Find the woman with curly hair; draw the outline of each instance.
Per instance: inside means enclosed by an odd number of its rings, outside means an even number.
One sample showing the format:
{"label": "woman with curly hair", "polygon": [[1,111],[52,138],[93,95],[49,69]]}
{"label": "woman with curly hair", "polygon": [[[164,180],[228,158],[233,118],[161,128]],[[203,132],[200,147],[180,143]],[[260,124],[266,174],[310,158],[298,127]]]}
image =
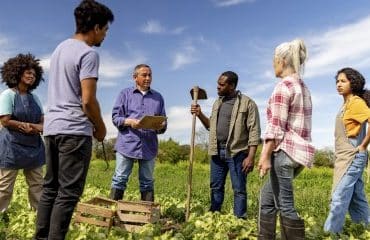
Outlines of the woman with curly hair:
{"label": "woman with curly hair", "polygon": [[40,135],[43,129],[43,112],[41,104],[38,98],[32,92],[39,84],[42,79],[43,70],[39,62],[32,54],[18,54],[17,56],[9,59],[4,63],[1,69],[2,82],[6,84],[9,88],[0,93],[0,120],[2,127],[0,133],[0,212],[5,212],[9,205],[13,192],[14,184],[17,176],[18,170],[22,169],[29,187],[28,193],[30,206],[36,211],[41,194],[43,181],[42,166],[45,162],[44,145]]}
{"label": "woman with curly hair", "polygon": [[343,68],[337,72],[336,79],[336,87],[339,94],[343,96],[344,102],[336,118],[335,135],[335,158],[332,195],[329,214],[324,226],[324,230],[335,234],[341,232],[345,220],[345,216],[348,210],[353,222],[358,223],[363,222],[367,225],[370,221],[369,214],[369,208],[364,189],[364,183],[362,179],[362,175],[368,159],[367,147],[370,141],[370,130],[365,131],[367,123],[370,122],[370,92],[364,88],[365,84],[365,79],[359,72],[351,68]]}

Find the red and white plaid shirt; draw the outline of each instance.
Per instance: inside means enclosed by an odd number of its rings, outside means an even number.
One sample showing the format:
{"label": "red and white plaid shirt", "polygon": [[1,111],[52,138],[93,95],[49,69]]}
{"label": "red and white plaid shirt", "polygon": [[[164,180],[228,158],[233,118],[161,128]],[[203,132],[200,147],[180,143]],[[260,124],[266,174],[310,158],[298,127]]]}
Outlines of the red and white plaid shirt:
{"label": "red and white plaid shirt", "polygon": [[269,100],[267,110],[267,126],[264,139],[273,139],[278,143],[274,151],[282,150],[295,161],[307,167],[312,167],[315,148],[310,144],[311,140],[312,105],[310,92],[307,87],[297,74],[284,77],[276,86]]}

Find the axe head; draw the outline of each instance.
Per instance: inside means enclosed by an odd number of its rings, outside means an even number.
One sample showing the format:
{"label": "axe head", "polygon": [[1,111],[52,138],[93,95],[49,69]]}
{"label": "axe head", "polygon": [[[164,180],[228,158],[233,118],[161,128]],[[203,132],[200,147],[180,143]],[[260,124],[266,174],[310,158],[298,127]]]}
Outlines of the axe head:
{"label": "axe head", "polygon": [[194,92],[196,91],[198,92],[197,96],[197,100],[203,100],[207,99],[207,94],[205,90],[201,88],[200,88],[197,86],[193,87],[190,91],[190,95],[191,93],[192,100],[196,100],[194,98]]}

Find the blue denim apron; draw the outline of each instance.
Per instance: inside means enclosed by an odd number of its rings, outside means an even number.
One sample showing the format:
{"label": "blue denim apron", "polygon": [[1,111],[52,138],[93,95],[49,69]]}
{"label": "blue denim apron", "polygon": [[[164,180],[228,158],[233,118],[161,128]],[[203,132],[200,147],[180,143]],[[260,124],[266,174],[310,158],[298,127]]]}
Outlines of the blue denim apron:
{"label": "blue denim apron", "polygon": [[[0,131],[0,168],[15,169],[31,169],[42,166],[45,162],[45,151],[43,142],[39,134],[27,134],[4,127]],[[42,115],[42,111],[30,92],[25,95],[20,95],[17,90],[14,101],[13,112],[11,116],[12,120],[31,123],[40,123]]]}

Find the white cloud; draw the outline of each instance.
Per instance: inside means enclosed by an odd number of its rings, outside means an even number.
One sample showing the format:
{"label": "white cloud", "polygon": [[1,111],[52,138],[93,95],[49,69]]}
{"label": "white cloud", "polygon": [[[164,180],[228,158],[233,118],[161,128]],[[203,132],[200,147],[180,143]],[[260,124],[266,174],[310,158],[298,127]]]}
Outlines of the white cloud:
{"label": "white cloud", "polygon": [[[190,104],[187,106],[173,106],[166,110],[168,119],[168,127],[166,132],[162,135],[160,135],[160,139],[167,139],[171,137],[182,144],[189,144],[190,140],[192,125],[192,116],[190,113]],[[211,115],[210,114],[213,103],[215,100],[215,98],[209,98],[209,99],[199,102],[200,106],[201,104],[202,112],[207,116]],[[203,128],[202,123],[197,119],[196,125],[197,129]]]}
{"label": "white cloud", "polygon": [[13,54],[11,49],[13,49],[13,47],[10,43],[12,42],[9,38],[5,36],[0,34],[0,50],[1,48],[0,55],[0,65],[2,65],[8,58],[12,57]]}
{"label": "white cloud", "polygon": [[225,7],[237,5],[244,3],[251,3],[256,1],[254,0],[213,0],[213,1],[217,7]]}
{"label": "white cloud", "polygon": [[320,127],[319,125],[317,126],[313,126],[312,129],[312,135],[311,133],[312,138],[312,142],[316,149],[320,149],[328,147],[333,147],[334,143],[334,125],[330,125],[326,127]]}
{"label": "white cloud", "polygon": [[[175,139],[181,143],[188,143],[190,140],[192,121],[192,116],[190,113],[190,104],[187,106],[173,106],[167,109],[166,109],[168,120],[168,126],[167,131],[162,135],[158,135],[162,139],[166,139],[171,138]],[[106,125],[107,131],[107,139],[117,136],[118,131],[112,122],[111,114],[109,113],[103,115],[103,120]],[[199,101],[198,103],[201,105],[202,111],[206,116],[209,116],[212,108],[213,102],[216,100],[213,97],[206,100]],[[200,121],[198,119],[196,124],[197,128],[203,127]]]}
{"label": "white cloud", "polygon": [[165,28],[163,27],[159,21],[155,20],[149,20],[141,27],[141,31],[145,33],[151,34],[154,33],[161,33],[165,32]]}
{"label": "white cloud", "polygon": [[169,29],[164,26],[157,20],[150,20],[141,26],[140,31],[147,34],[172,34],[177,35],[182,33],[185,31],[186,27],[183,26],[177,27],[173,29]]}
{"label": "white cloud", "polygon": [[272,78],[265,78],[270,80],[268,80],[263,82],[257,82],[257,81],[244,84],[242,82],[241,86],[244,90],[241,92],[245,92],[248,94],[246,95],[256,96],[260,96],[261,93],[265,93],[267,90],[272,91],[272,90],[276,83],[276,81],[274,81],[274,77],[270,77]]}
{"label": "white cloud", "polygon": [[266,70],[262,75],[262,77],[267,79],[271,79],[275,78],[275,74],[274,74],[273,70]]}
{"label": "white cloud", "polygon": [[6,37],[2,36],[0,36],[0,46],[6,45],[10,42],[9,41]]}
{"label": "white cloud", "polygon": [[[173,106],[167,109],[168,125],[167,131],[163,134],[159,135],[159,139],[166,139],[171,138],[176,140],[181,144],[189,144],[190,142],[192,125],[192,116],[190,113],[190,105],[188,106]],[[313,138],[313,142],[316,147],[321,148],[333,145],[333,131],[334,126],[322,127],[320,122],[319,124],[313,126],[312,134]],[[112,122],[111,114],[104,114],[103,119],[107,129],[107,139],[117,137],[118,131]],[[261,99],[254,99],[259,106],[261,121],[262,133],[264,132],[265,122],[266,122],[264,110],[266,107],[266,100],[263,100],[263,104]],[[213,97],[206,100],[198,103],[201,105],[203,113],[207,116],[209,116],[212,108],[213,103],[216,99]],[[196,125],[196,132],[200,131],[200,129],[204,128],[201,122],[197,118]],[[322,101],[317,99],[317,96],[313,96],[314,101],[317,103]]]}
{"label": "white cloud", "polygon": [[189,46],[191,45],[184,47],[183,49],[175,53],[173,57],[172,69],[175,70],[182,68],[183,66],[191,64],[197,62],[198,60],[196,56],[196,50],[194,46]]}
{"label": "white cloud", "polygon": [[[182,144],[186,144],[189,143],[191,133],[188,131],[191,131],[192,120],[192,116],[190,113],[190,106],[173,106],[168,109],[168,115],[167,113],[168,121],[168,126],[167,131],[163,134],[159,135],[159,139],[167,139],[171,137]],[[106,139],[113,138],[117,137],[118,132],[117,128],[113,125],[112,121],[111,114],[103,114],[103,120],[106,126],[107,130],[107,134]],[[197,128],[202,127],[201,123],[197,119]],[[208,105],[204,107],[207,109],[209,107]]]}
{"label": "white cloud", "polygon": [[[107,52],[102,52],[100,55],[100,63],[99,74],[101,78],[104,78],[104,81],[99,81],[99,85],[103,87],[113,87],[118,84],[115,79],[124,77],[130,74],[135,66],[138,64],[146,61],[146,58],[143,56],[139,56],[133,57],[130,61],[120,58],[114,56]],[[40,57],[41,61],[40,62],[43,68],[45,77],[47,75],[50,68],[50,62],[51,54]]]}
{"label": "white cloud", "polygon": [[103,120],[106,126],[107,132],[107,134],[106,139],[115,138],[117,137],[118,132],[117,128],[113,125],[112,118],[111,114],[107,114],[103,115]]}
{"label": "white cloud", "polygon": [[186,27],[178,27],[174,29],[170,32],[173,34],[177,35],[183,33],[186,29]]}
{"label": "white cloud", "polygon": [[171,57],[172,61],[171,68],[173,70],[181,69],[186,65],[192,64],[202,60],[203,53],[207,51],[220,51],[221,47],[212,41],[210,41],[201,35],[197,36],[193,36],[185,38],[181,44],[180,42],[180,46],[175,49],[179,49],[172,53]]}
{"label": "white cloud", "polygon": [[370,31],[366,31],[370,28],[370,16],[369,16],[356,22],[339,27],[307,38],[306,41],[311,55],[307,64],[305,76],[309,78],[327,74],[331,74],[341,68],[347,66],[366,67],[370,67]]}
{"label": "white cloud", "polygon": [[319,107],[323,107],[334,106],[332,105],[338,103],[338,99],[339,101],[341,99],[339,95],[334,92],[327,94],[329,93],[324,94],[316,93],[311,92],[311,97],[314,108]]}
{"label": "white cloud", "polygon": [[[163,134],[159,135],[159,139],[166,139],[171,138],[175,139],[184,145],[190,141],[190,135],[189,131],[191,131],[192,117],[189,110],[189,106],[175,106],[168,109],[168,115],[167,113],[168,121],[168,126],[167,131]],[[107,130],[107,134],[106,139],[113,138],[117,137],[118,132],[117,128],[113,125],[112,120],[111,114],[103,114],[103,120],[106,126]],[[198,120],[197,127],[201,127],[201,124]]]}
{"label": "white cloud", "polygon": [[169,123],[168,127],[168,131],[170,132],[175,131],[186,129],[190,129],[192,120],[191,122],[192,117],[189,110],[191,106],[174,106],[169,108],[168,115],[167,115]]}
{"label": "white cloud", "polygon": [[[324,31],[317,32],[313,35],[303,38],[306,42],[309,53],[309,58],[306,67],[306,71],[304,76],[306,80],[310,78],[320,79],[320,77],[326,79],[329,77],[329,83],[326,82],[320,89],[321,92],[311,91],[311,95],[313,103],[313,117],[312,136],[313,144],[318,148],[332,146],[334,142],[334,127],[333,122],[342,100],[334,91],[335,87],[333,75],[339,69],[346,66],[361,67],[366,68],[370,67],[370,31],[366,31],[370,26],[370,15],[352,23],[344,25]],[[260,82],[261,86],[251,83],[245,88],[255,96],[259,92],[263,93],[270,88],[269,82]],[[266,102],[264,103],[258,99],[253,98],[257,103],[260,109],[261,123],[262,128],[264,128],[266,119],[264,111]],[[273,71],[269,70],[264,72],[260,75],[262,79],[273,79]],[[329,94],[323,93],[328,86],[332,86]]]}
{"label": "white cloud", "polygon": [[44,71],[44,74],[47,74],[49,72],[50,66],[50,59],[51,55],[49,54],[50,55],[45,55],[41,57],[40,58],[41,62],[40,60],[40,65],[41,65]]}
{"label": "white cloud", "polygon": [[[105,87],[113,87],[117,85],[117,82],[115,82],[115,79],[124,77],[131,74],[132,71],[135,66],[146,61],[146,57],[139,53],[135,53],[136,56],[130,57],[130,60],[123,59],[115,56],[106,51],[100,52],[100,61],[99,74],[101,78],[104,78],[104,81],[99,82],[100,86]],[[41,61],[40,62],[46,76],[50,68],[50,62],[51,54],[47,54],[40,57]]]}
{"label": "white cloud", "polygon": [[[102,77],[110,79],[115,78],[121,78],[130,74],[135,66],[136,65],[138,64],[146,61],[146,57],[142,56],[137,56],[133,57],[129,60],[124,60],[126,59],[116,57],[111,54],[107,52],[104,52],[101,54],[100,69],[99,73]],[[110,83],[106,86],[111,85]],[[109,83],[109,81],[106,82]]]}

